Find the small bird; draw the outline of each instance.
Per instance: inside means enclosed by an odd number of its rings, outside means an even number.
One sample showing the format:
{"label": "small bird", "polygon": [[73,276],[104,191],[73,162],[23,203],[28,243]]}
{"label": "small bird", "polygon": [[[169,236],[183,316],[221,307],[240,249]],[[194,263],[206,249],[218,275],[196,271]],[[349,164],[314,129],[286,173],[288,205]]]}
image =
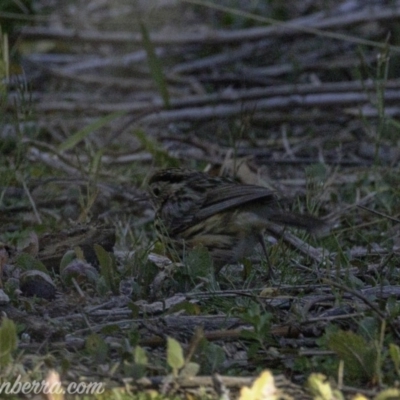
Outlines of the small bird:
{"label": "small bird", "polygon": [[[161,241],[179,252],[201,246],[208,249],[216,269],[221,269],[223,265],[235,263],[250,255],[257,243],[261,244],[265,255],[268,261],[268,256],[263,237],[263,232],[271,222],[303,229],[313,233],[326,230],[327,224],[322,220],[307,214],[298,214],[282,210],[280,201],[272,191],[266,188],[254,185],[241,184],[228,177],[213,177],[205,173],[188,169],[170,168],[155,172],[149,181],[150,194],[156,211],[155,226]],[[268,274],[272,274],[271,266]]]}

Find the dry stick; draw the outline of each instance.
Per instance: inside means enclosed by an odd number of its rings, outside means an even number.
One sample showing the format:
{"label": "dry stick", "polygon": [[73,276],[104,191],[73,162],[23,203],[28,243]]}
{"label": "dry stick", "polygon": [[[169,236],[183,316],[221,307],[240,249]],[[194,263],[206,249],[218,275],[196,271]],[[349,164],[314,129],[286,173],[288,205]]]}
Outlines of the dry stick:
{"label": "dry stick", "polygon": [[400,286],[398,285],[395,286],[391,285],[387,285],[383,286],[377,286],[365,288],[360,290],[364,296],[373,296],[382,299],[387,299],[390,297],[394,297],[399,298],[400,296]]}
{"label": "dry stick", "polygon": [[357,205],[357,207],[358,207],[365,210],[377,215],[383,217],[392,221],[396,223],[400,223],[400,220],[392,217],[380,212],[371,209],[361,205]]}
{"label": "dry stick", "polygon": [[373,7],[369,7],[359,12],[349,13],[319,21],[312,25],[308,21],[304,24],[296,24],[291,21],[285,22],[278,20],[230,8],[231,7],[220,6],[207,1],[195,0],[180,0],[189,3],[199,5],[247,18],[272,25],[269,29],[273,32],[281,35],[297,33],[306,33],[328,38],[355,43],[362,45],[373,46],[384,49],[390,48],[395,51],[400,51],[400,46],[388,46],[387,43],[381,43],[350,36],[346,34],[324,31],[320,29],[344,27],[343,26],[358,24],[364,22],[375,22],[379,20],[395,19],[400,16],[400,6],[399,2],[390,7],[383,7],[379,6]]}
{"label": "dry stick", "polygon": [[[254,44],[246,42],[239,49],[218,54],[191,61],[184,62],[173,67],[171,71],[172,74],[179,73],[187,73],[206,68],[210,68],[229,63],[235,62],[251,55],[258,50],[267,50],[273,42],[271,39],[265,40],[264,39]],[[290,72],[294,69],[292,64],[286,64],[266,68],[274,76],[284,73]],[[318,49],[318,57],[320,58],[325,55],[334,53],[331,47],[323,49]],[[302,17],[291,21],[291,23],[303,23],[307,22],[304,17]],[[310,22],[324,15],[322,12],[310,16]],[[307,58],[307,63],[315,64],[315,57],[306,56]],[[301,55],[300,62],[305,58]],[[344,58],[348,61],[348,56]],[[332,63],[325,61],[330,65]],[[244,72],[248,72],[247,68]],[[314,55],[316,52],[312,52]]]}
{"label": "dry stick", "polygon": [[[316,92],[308,94],[299,94],[293,86],[291,94],[271,97],[267,95],[263,96],[259,91],[246,91],[240,96],[234,92],[229,95],[216,95],[217,106],[207,105],[196,107],[189,107],[194,103],[214,102],[213,96],[206,97],[190,96],[186,99],[171,100],[171,110],[164,110],[162,100],[157,97],[151,104],[142,102],[129,102],[112,104],[106,103],[83,102],[79,105],[71,102],[44,102],[37,104],[36,109],[42,112],[67,111],[74,112],[96,112],[107,113],[119,111],[123,111],[131,113],[140,112],[139,116],[133,117],[136,119],[144,115],[148,115],[143,121],[148,122],[172,122],[184,119],[191,120],[200,120],[238,115],[243,112],[251,112],[264,110],[271,111],[290,109],[297,107],[304,108],[317,107],[322,108],[358,106],[369,103],[371,95],[375,97],[375,93],[370,93],[349,91],[325,93]],[[400,98],[400,90],[392,89],[385,90],[384,98],[386,102],[398,102]]]}
{"label": "dry stick", "polygon": [[204,337],[204,331],[203,327],[197,325],[192,336],[190,340],[189,345],[186,351],[185,361],[185,365],[187,365],[191,360],[201,341]]}
{"label": "dry stick", "polygon": [[67,174],[77,176],[75,175],[81,176],[82,174],[80,170],[74,167],[71,167],[67,165],[62,161],[57,156],[53,154],[45,153],[36,148],[31,147],[29,150],[28,157],[29,160],[34,161],[40,160],[40,161],[49,166],[58,170],[61,170],[67,173]]}
{"label": "dry stick", "polygon": [[[346,110],[346,114],[350,117],[355,117],[359,118],[361,116],[365,118],[382,118],[380,113],[374,106],[374,108],[370,105],[366,104],[366,105],[359,107],[355,108],[350,108]],[[385,107],[385,118],[390,117],[392,118],[400,116],[400,107]]]}
{"label": "dry stick", "polygon": [[377,398],[374,396],[377,396],[378,392],[378,390],[364,389],[350,386],[346,385],[342,385],[341,387],[341,391],[353,394],[358,394],[356,395],[362,394],[371,398]]}
{"label": "dry stick", "polygon": [[[81,63],[77,62],[62,68],[51,70],[53,75],[86,83],[100,83],[103,85],[112,85],[126,89],[130,87],[141,88],[147,88],[152,84],[150,80],[143,82],[138,79],[99,77],[95,75],[89,75],[77,74],[77,72],[87,69],[106,67],[112,66],[117,67],[126,67],[126,65],[135,62],[145,61],[145,57],[141,57],[143,54],[134,54],[118,58],[114,55],[107,58],[92,58]],[[188,62],[181,63],[174,67],[167,74],[170,80],[176,79],[175,74],[185,72],[195,71],[199,69],[214,67],[218,65],[230,63],[250,55],[258,49],[265,48],[270,41],[263,40],[253,45],[248,43],[237,50],[215,55]],[[337,57],[333,60],[317,61],[314,58],[302,61],[303,56],[298,62],[300,63],[302,70],[315,70],[324,69],[341,68],[358,65],[360,61],[357,57],[343,56],[343,60],[338,60]],[[259,68],[243,68],[242,71],[245,75],[251,75],[245,79],[252,77],[276,76],[292,72],[299,67],[294,67],[292,63],[271,66]],[[41,60],[36,54],[34,58],[31,62],[39,66],[41,62],[49,63],[49,61]],[[365,58],[365,62],[373,62],[376,58],[375,54]],[[323,55],[319,51],[319,58]],[[185,78],[179,77],[180,81]],[[162,51],[158,51],[160,56]],[[140,51],[136,53],[144,53]]]}
{"label": "dry stick", "polygon": [[74,54],[42,53],[31,53],[24,56],[24,60],[27,60],[28,62],[37,63],[56,64],[58,65],[71,63],[75,64],[76,63],[80,63],[87,62],[93,59],[93,56],[89,55],[79,54]]}
{"label": "dry stick", "polygon": [[[62,73],[72,73],[81,72],[84,70],[92,70],[100,68],[109,67],[126,67],[132,64],[142,62],[146,62],[147,54],[145,50],[138,50],[138,51],[120,56],[119,57],[114,54],[110,57],[101,57],[97,56],[92,58],[88,60],[78,62],[61,68]],[[166,50],[158,47],[155,51],[157,57],[161,57],[165,55]]]}
{"label": "dry stick", "polygon": [[[220,93],[215,93],[203,95],[193,95],[187,96],[183,99],[172,99],[171,103],[171,107],[177,108],[218,102],[231,102],[240,100],[244,100],[266,98],[296,94],[321,94],[334,92],[335,93],[346,93],[350,92],[363,93],[366,91],[376,92],[376,82],[370,80],[362,81],[356,80],[354,81],[327,82],[317,85],[313,83],[297,84],[286,84],[264,87],[249,88],[236,90],[232,89],[227,90]],[[400,88],[400,79],[390,79],[385,82],[385,89],[390,90],[390,89],[397,90]],[[55,72],[58,77],[63,77],[63,73],[57,69]],[[154,99],[156,105],[162,104],[161,100]],[[50,67],[49,72],[53,71]]]}
{"label": "dry stick", "polygon": [[137,90],[154,90],[154,83],[150,79],[143,78],[139,79],[131,78],[121,78],[106,76],[93,75],[85,74],[69,73],[58,70],[52,68],[51,75],[64,79],[74,81],[75,83],[79,82],[81,83],[90,85],[95,84],[101,85],[102,89],[103,88],[108,86],[113,88],[125,90],[125,91],[134,89]]}
{"label": "dry stick", "polygon": [[293,235],[288,232],[284,231],[281,227],[273,223],[269,223],[267,230],[277,236],[283,239],[283,241],[297,249],[300,252],[308,256],[318,263],[330,263],[329,256],[329,254],[324,255],[321,251],[317,249]]}
{"label": "dry stick", "polygon": [[[270,111],[297,107],[324,107],[328,108],[332,106],[341,107],[369,101],[369,97],[367,94],[347,93],[340,94],[331,93],[320,95],[309,95],[305,96],[297,95],[253,101],[242,102],[234,104],[222,104],[214,106],[194,107],[190,107],[182,109],[157,111],[163,108],[155,106],[150,111],[140,113],[147,116],[142,118],[136,115],[132,117],[131,122],[126,124],[128,126],[135,120],[150,124],[167,123],[184,120],[191,121],[203,121],[212,118],[225,118],[240,114],[244,112],[250,112],[266,110]],[[71,111],[82,112],[84,108],[88,111],[98,111],[107,113],[117,111],[135,112],[138,109],[136,104],[129,103],[122,105],[92,105],[89,109],[85,107],[76,107],[68,103],[67,108]],[[42,111],[60,111],[65,107],[58,104],[43,104],[36,107]],[[392,99],[397,96],[400,101],[400,92],[387,94]],[[343,116],[346,110],[343,110]]]}
{"label": "dry stick", "polygon": [[[48,143],[33,139],[23,139],[23,143],[26,143],[30,145],[34,145],[38,147],[43,148],[54,154],[55,158],[56,157],[62,162],[68,165],[73,168],[75,168],[75,166],[73,162],[71,162],[71,161],[67,155],[61,152],[54,146]],[[40,151],[39,149],[36,150]]]}
{"label": "dry stick", "polygon": [[[191,61],[183,62],[173,67],[170,73],[175,74],[190,73],[200,69],[213,68],[217,67],[217,66],[236,62],[250,56],[258,50],[264,50],[264,52],[272,46],[270,45],[276,44],[270,39],[263,39],[253,44],[249,43],[243,44],[239,49],[233,50],[225,50],[221,53],[215,54]],[[287,73],[292,72],[294,67],[292,63],[288,64],[276,65],[270,67],[258,68],[244,68],[243,71],[250,74],[257,73],[261,73],[273,76],[281,75],[283,73]],[[306,67],[302,64],[310,65],[320,64],[330,69],[335,68],[340,61],[335,60],[316,63],[315,57],[310,57],[309,52],[305,56],[301,55],[299,60],[296,60],[301,63],[303,69]],[[333,53],[331,49],[325,48],[327,49],[318,49],[318,57],[320,58],[324,55]],[[353,61],[349,57],[343,56],[344,60],[341,62],[351,63],[353,66]],[[371,56],[371,58],[366,59],[372,61],[377,57],[375,56]]]}
{"label": "dry stick", "polygon": [[[266,87],[237,90],[231,90],[205,95],[198,95],[186,96],[182,99],[171,99],[171,107],[175,109],[180,108],[186,108],[189,106],[197,106],[206,105],[210,103],[230,103],[238,101],[272,98],[279,96],[284,96],[296,94],[320,94],[350,92],[363,93],[368,90],[373,93],[376,92],[376,83],[371,81],[360,82],[360,81],[325,83],[320,85],[310,84],[288,84],[271,87]],[[142,111],[151,110],[151,107],[162,107],[162,100],[157,96],[151,102],[139,101],[128,103],[121,103],[131,111]],[[74,111],[77,106],[76,111],[82,111],[83,105],[75,106],[69,102],[61,102],[55,107],[51,105],[58,102],[53,99],[48,105],[41,99],[41,104],[37,105],[41,111],[54,111],[60,108],[59,110]],[[398,91],[400,87],[400,79],[394,79],[386,81],[385,86],[386,90],[392,89]],[[105,111],[103,106],[104,102],[97,105],[84,97],[81,102],[83,104],[95,104],[94,111]],[[111,105],[106,105],[106,111],[121,109],[121,104],[117,104],[115,108]],[[63,73],[58,70],[54,70],[57,77],[63,77]],[[47,67],[48,72],[53,73],[52,69]]]}
{"label": "dry stick", "polygon": [[349,287],[339,283],[337,283],[329,279],[323,278],[323,282],[328,284],[337,288],[353,295],[361,300],[377,314],[381,320],[382,321],[386,321],[390,326],[397,337],[400,338],[400,334],[397,330],[395,326],[391,320],[387,321],[387,318],[385,314],[373,303],[361,293],[359,291],[349,288]]}
{"label": "dry stick", "polygon": [[[400,8],[397,3],[390,7],[369,7],[365,10],[335,17],[327,18],[311,24],[308,18],[302,23],[283,22],[236,10],[221,6],[217,6],[211,3],[192,0],[184,0],[189,3],[201,5],[246,17],[265,23],[273,23],[271,27],[259,27],[229,31],[221,30],[217,31],[189,32],[167,35],[163,33],[150,35],[151,42],[155,45],[211,44],[224,43],[236,43],[277,36],[291,36],[305,33],[381,48],[398,51],[400,47],[333,32],[328,32],[321,29],[344,27],[362,23],[395,20],[400,17]],[[117,44],[125,43],[134,44],[142,44],[142,37],[140,33],[120,32],[115,33],[109,32],[105,33],[96,31],[80,31],[73,29],[52,29],[40,27],[26,27],[22,30],[23,40],[36,40],[47,39],[54,40]]]}
{"label": "dry stick", "polygon": [[[28,156],[30,160],[35,161],[39,160],[44,163],[53,168],[66,172],[68,175],[77,176],[80,178],[85,178],[89,176],[89,172],[87,168],[83,170],[76,167],[70,167],[61,161],[57,155],[41,151],[38,149],[33,147],[29,149]],[[139,157],[133,157],[125,159],[123,163],[129,163],[129,160],[139,161],[150,161],[153,157],[149,154],[144,154]],[[102,177],[110,177],[115,178],[110,171],[102,171],[101,173]],[[79,161],[86,165],[85,163],[86,157],[84,156],[79,156]]]}
{"label": "dry stick", "polygon": [[379,275],[378,276],[382,275],[384,271],[384,270],[393,257],[394,257],[395,253],[393,252],[392,252],[385,256],[376,269],[376,271]]}
{"label": "dry stick", "polygon": [[[90,70],[108,67],[125,67],[134,63],[143,62],[146,60],[144,51],[140,51],[121,57],[115,57],[115,55],[108,57],[92,57],[88,60],[80,62],[74,58],[69,61],[69,65],[59,68],[53,73],[72,80],[74,76],[79,81],[90,83],[95,82],[103,83],[99,77],[90,75],[82,75],[82,70]],[[272,40],[262,40],[254,44],[248,43],[242,45],[239,49],[218,54],[191,61],[181,63],[172,68],[168,73],[171,79],[177,74],[192,72],[201,69],[210,68],[234,62],[249,56],[258,50],[262,49],[266,49],[271,45]],[[315,61],[315,52],[311,52],[312,56],[301,56],[298,62],[303,70],[311,70],[341,68],[352,66],[360,63],[360,60],[352,55],[342,55],[342,59],[338,59],[334,53],[333,60]],[[288,63],[273,66],[258,68],[243,68],[242,71],[246,74],[253,76],[277,76],[292,72],[299,67],[294,67],[292,63]],[[43,59],[40,59],[41,54],[33,54],[26,59],[37,65],[44,62],[49,63],[57,63],[57,58],[53,61],[47,59],[44,53]],[[113,78],[118,85],[127,84],[131,82],[137,83],[138,79]],[[324,51],[318,50],[318,58],[333,53],[329,47]],[[366,63],[372,63],[376,58],[376,54],[365,58]],[[156,52],[159,57],[164,54],[163,49],[156,49]],[[145,83],[148,86],[151,82],[150,81]],[[77,71],[81,74],[76,75]]]}
{"label": "dry stick", "polygon": [[[261,79],[275,77],[285,74],[301,71],[330,70],[340,68],[359,67],[361,63],[373,64],[376,60],[376,54],[371,54],[361,61],[358,57],[354,57],[354,51],[342,55],[339,59],[337,55],[338,51],[334,51],[329,47],[326,48],[300,55],[296,59],[296,67],[292,63],[276,64],[263,67],[241,67],[239,75],[236,75],[227,73],[218,75],[218,77],[211,76],[211,78],[218,79],[236,79],[246,80],[246,82],[259,82]],[[197,60],[180,64],[172,68],[172,73],[176,72],[185,73],[197,71],[200,69],[214,67],[221,64],[237,61],[239,55],[241,55],[241,49],[234,52],[228,52],[207,57]],[[233,53],[234,58],[230,61],[230,55]],[[269,48],[263,48],[265,54]],[[327,59],[321,60],[323,57],[330,57]],[[342,49],[339,49],[340,53],[344,53]],[[199,79],[204,80],[203,76]]]}
{"label": "dry stick", "polygon": [[[212,376],[194,376],[189,378],[181,377],[179,379],[179,386],[182,388],[209,387],[213,387]],[[253,377],[237,377],[223,376],[221,378],[225,385],[231,387],[235,387],[239,388],[247,385],[251,385],[255,378]],[[147,377],[138,379],[134,382],[142,387],[157,387],[165,380],[165,376],[149,376]],[[274,379],[279,379],[281,376],[283,380],[284,379],[283,375],[279,375]]]}
{"label": "dry stick", "polygon": [[[44,152],[34,147],[30,147],[28,154],[28,159],[32,161],[40,161],[52,168],[66,172],[69,175],[76,176],[84,178],[89,174],[87,168],[83,169],[67,165],[62,159],[66,157],[61,157],[55,150],[54,154]],[[115,177],[108,171],[103,171],[101,176]],[[68,164],[72,164],[69,161]]]}
{"label": "dry stick", "polygon": [[[60,73],[56,72],[56,76],[74,81],[75,82],[81,82],[85,84],[99,84],[102,88],[108,86],[113,88],[120,89],[126,92],[131,91],[135,89],[136,92],[141,91],[146,91],[146,97],[150,97],[151,94],[153,98],[155,98],[157,103],[159,103],[157,90],[156,92],[154,82],[149,77],[148,79],[144,78],[139,79],[131,78],[120,78],[91,75],[81,75]],[[171,86],[167,89],[171,96],[181,97],[187,95],[188,90],[184,88],[179,88]],[[145,104],[146,108],[149,105],[142,100],[137,100],[134,102]]]}
{"label": "dry stick", "polygon": [[[70,202],[70,197],[68,196],[63,196],[61,197],[56,198],[58,199],[54,199],[43,201],[36,201],[36,208],[55,207],[60,207],[65,206],[65,205],[69,200]],[[0,206],[0,212],[9,213],[13,213],[30,211],[32,209],[32,205],[19,205],[15,206],[11,206],[5,207]]]}
{"label": "dry stick", "polygon": [[215,373],[212,375],[212,379],[213,387],[219,399],[224,400],[230,400],[230,393],[223,381],[221,375],[217,374],[219,373]]}
{"label": "dry stick", "polygon": [[347,319],[352,319],[358,317],[365,317],[365,313],[361,312],[355,312],[350,314],[342,315],[336,315],[332,316],[318,317],[308,318],[307,320],[300,322],[300,325],[303,325],[314,324],[318,322],[330,322],[338,320]]}
{"label": "dry stick", "polygon": [[329,70],[341,68],[350,68],[359,67],[365,63],[368,65],[376,61],[376,55],[371,55],[367,57],[362,61],[358,58],[349,56],[342,60],[337,60],[337,55],[333,55],[332,59],[321,61],[312,60],[304,62],[300,61],[296,61],[296,66],[292,63],[279,64],[271,66],[250,68],[251,67],[245,67],[240,70],[242,73],[259,78],[263,76],[268,77],[276,77],[285,74],[293,73],[301,70],[302,72],[313,71]]}
{"label": "dry stick", "polygon": [[199,70],[199,69],[214,68],[217,66],[232,63],[242,59],[250,56],[258,50],[268,48],[272,44],[272,40],[261,40],[254,44],[248,43],[242,45],[239,49],[228,51],[222,53],[216,54],[199,59],[193,61],[183,62],[177,65],[171,69],[170,74],[178,74],[187,73]]}
{"label": "dry stick", "polygon": [[[50,151],[48,153],[44,152],[35,147],[29,148],[28,158],[33,161],[39,160],[55,169],[62,170],[70,175],[76,176],[77,174],[81,177],[88,173],[85,169],[83,175],[82,170],[75,167],[74,164],[67,155],[60,152],[53,146],[47,143],[36,141],[37,140],[26,139],[24,142],[42,147]],[[135,155],[137,156],[132,155],[114,160],[125,163],[135,160],[151,160],[151,155],[147,154]],[[127,123],[122,126],[122,131],[130,124],[137,119],[136,115],[134,118],[130,118]],[[79,159],[83,165],[87,165],[87,156],[80,156]],[[105,157],[105,163],[111,163],[112,159],[109,157]],[[121,134],[118,130],[111,140],[114,140],[115,136]],[[106,147],[109,143],[109,141],[107,141],[104,146]]]}
{"label": "dry stick", "polygon": [[349,288],[349,287],[339,283],[333,281],[329,279],[324,278],[323,281],[325,283],[333,286],[337,288],[353,295],[361,300],[369,307],[379,316],[381,320],[385,320],[386,318],[385,314],[374,304],[361,293],[359,291]]}
{"label": "dry stick", "polygon": [[25,191],[27,195],[37,221],[40,224],[42,224],[42,221],[39,213],[38,212],[35,202],[31,195],[30,191],[26,184],[25,180],[22,180],[22,184]]}
{"label": "dry stick", "polygon": [[[229,105],[223,104],[215,106],[195,107],[177,110],[166,111],[162,111],[156,114],[152,114],[141,120],[146,123],[158,123],[162,122],[167,123],[184,120],[199,121],[208,120],[212,118],[225,118],[234,115],[239,115],[244,112],[254,112],[254,110],[260,111],[262,110],[267,111],[280,109],[289,109],[293,110],[294,107],[318,107],[347,106],[361,103],[365,103],[369,101],[369,95],[365,93],[327,93],[329,94],[299,95],[295,94],[290,96],[262,99],[258,101],[247,101]],[[400,100],[400,92],[396,91],[387,91],[385,95],[386,102],[389,98],[392,100]]]}
{"label": "dry stick", "polygon": [[[102,155],[101,160],[102,164],[109,165],[120,165],[129,164],[140,161],[149,162],[152,160],[152,155],[147,152],[141,152],[139,153],[129,154],[125,154],[118,156]],[[84,165],[88,165],[90,161],[90,157],[82,153],[79,157],[79,161]]]}

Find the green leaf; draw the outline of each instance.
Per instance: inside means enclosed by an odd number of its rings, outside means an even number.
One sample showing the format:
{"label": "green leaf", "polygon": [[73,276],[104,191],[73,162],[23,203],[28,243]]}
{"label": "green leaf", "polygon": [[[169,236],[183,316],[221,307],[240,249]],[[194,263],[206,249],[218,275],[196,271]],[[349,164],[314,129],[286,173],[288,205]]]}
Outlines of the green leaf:
{"label": "green leaf", "polygon": [[400,397],[400,390],[396,388],[390,388],[385,390],[384,390],[374,397],[374,400],[390,400],[399,399]]}
{"label": "green leaf", "polygon": [[208,250],[205,247],[199,246],[188,252],[185,258],[185,263],[189,272],[191,276],[196,277],[205,277],[210,274],[213,270],[213,264],[211,256]]}
{"label": "green leaf", "polygon": [[377,319],[373,317],[366,317],[359,321],[358,326],[357,333],[361,335],[364,339],[368,341],[374,338],[378,337],[380,327]]}
{"label": "green leaf", "polygon": [[196,361],[201,365],[202,371],[205,375],[211,374],[215,372],[220,371],[223,365],[226,361],[226,354],[224,349],[220,346],[214,343],[210,342],[209,343],[204,337],[200,342],[196,352],[197,357]]}
{"label": "green leaf", "polygon": [[189,377],[193,377],[197,375],[200,369],[200,365],[197,363],[192,362],[188,362],[181,370],[179,374],[180,377],[184,377],[188,378]]}
{"label": "green leaf", "polygon": [[75,259],[77,258],[76,254],[74,250],[69,250],[65,252],[60,262],[60,266],[59,269],[61,273],[65,267],[69,264]]}
{"label": "green leaf", "polygon": [[167,362],[168,364],[173,370],[174,375],[177,376],[178,372],[184,365],[184,359],[183,350],[179,342],[174,339],[168,336],[167,341]]}
{"label": "green leaf", "polygon": [[246,310],[246,312],[241,314],[241,318],[246,322],[251,324],[254,329],[252,336],[260,341],[268,340],[272,339],[270,333],[272,321],[272,314],[264,311],[258,304],[252,303]]}
{"label": "green leaf", "polygon": [[125,111],[118,111],[98,119],[85,127],[71,136],[57,147],[59,151],[65,151],[70,149],[76,146],[80,142],[86,138],[89,134],[98,129],[102,127],[111,121],[125,114]]}
{"label": "green leaf", "polygon": [[121,328],[116,324],[112,324],[114,325],[107,325],[103,327],[100,329],[100,333],[104,335],[111,335],[116,333],[120,333],[121,332]]}
{"label": "green leaf", "polygon": [[341,330],[330,335],[327,342],[329,348],[335,352],[344,362],[345,374],[349,379],[367,379],[370,381],[374,381],[379,374],[380,366],[378,363],[379,358],[378,349],[378,344],[374,341],[367,341],[360,335],[358,335],[350,331],[343,331]]}
{"label": "green leaf", "polygon": [[389,353],[393,363],[395,367],[396,372],[400,377],[400,348],[398,345],[391,343],[389,345]]}
{"label": "green leaf", "polygon": [[400,122],[394,119],[390,118],[391,119],[387,119],[389,120],[387,121],[389,125],[391,125],[397,129],[399,129],[400,131]]}
{"label": "green leaf", "polygon": [[168,310],[167,314],[173,314],[178,312],[179,311],[185,311],[185,315],[199,315],[200,313],[200,308],[198,304],[191,303],[190,301],[185,300],[173,306]]}
{"label": "green leaf", "polygon": [[46,273],[48,273],[47,269],[42,262],[31,255],[27,253],[21,253],[19,254],[18,254],[15,260],[15,265],[25,271],[33,270],[37,270]]}
{"label": "green leaf", "polygon": [[224,349],[220,346],[214,343],[209,343],[207,344],[204,353],[205,357],[206,356],[210,371],[214,372],[220,370],[223,364],[226,360],[226,355]]}
{"label": "green leaf", "polygon": [[147,365],[148,363],[148,358],[146,352],[143,348],[139,346],[135,346],[134,353],[134,361],[136,364]]}
{"label": "green leaf", "polygon": [[101,276],[103,277],[104,281],[107,286],[109,290],[111,290],[116,294],[116,289],[114,281],[115,274],[114,271],[114,261],[110,254],[101,246],[97,244],[94,244],[94,249],[100,266]]}
{"label": "green leaf", "polygon": [[[142,364],[128,363],[124,363],[123,366],[123,372],[124,376],[128,376],[135,381],[140,379],[146,376],[146,366]],[[142,400],[149,400],[152,398],[150,397],[140,397],[140,394],[139,397],[133,397],[133,399]],[[121,397],[119,396],[115,398],[122,399],[120,400],[125,399],[125,397]]]}
{"label": "green leaf", "polygon": [[85,347],[85,348],[88,353],[94,357],[97,362],[105,362],[108,356],[108,349],[109,349],[107,344],[99,335],[95,334],[91,334],[86,338]]}
{"label": "green leaf", "polygon": [[165,108],[169,108],[170,104],[169,95],[166,82],[160,61],[156,54],[153,44],[150,39],[146,26],[140,20],[140,26],[142,38],[143,45],[147,54],[148,65],[149,65],[151,75],[153,79],[156,84],[164,103]]}
{"label": "green leaf", "polygon": [[13,321],[5,317],[2,321],[0,328],[0,367],[4,367],[8,365],[8,364],[12,362],[12,353],[17,347],[17,336],[16,327]]}

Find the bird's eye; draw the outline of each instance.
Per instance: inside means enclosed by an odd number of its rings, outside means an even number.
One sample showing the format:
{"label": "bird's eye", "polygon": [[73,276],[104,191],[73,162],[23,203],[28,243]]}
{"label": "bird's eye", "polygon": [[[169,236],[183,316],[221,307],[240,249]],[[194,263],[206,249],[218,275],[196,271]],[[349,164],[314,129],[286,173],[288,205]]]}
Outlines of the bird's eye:
{"label": "bird's eye", "polygon": [[153,190],[153,193],[157,198],[160,194],[160,189],[157,187],[156,186]]}

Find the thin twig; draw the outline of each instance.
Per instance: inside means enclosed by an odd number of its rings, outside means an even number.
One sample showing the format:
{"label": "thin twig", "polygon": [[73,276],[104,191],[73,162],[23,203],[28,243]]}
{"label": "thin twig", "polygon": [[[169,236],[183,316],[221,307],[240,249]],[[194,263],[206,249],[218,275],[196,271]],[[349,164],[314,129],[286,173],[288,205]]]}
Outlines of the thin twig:
{"label": "thin twig", "polygon": [[396,218],[390,216],[386,214],[379,212],[375,210],[373,210],[362,205],[358,204],[357,207],[358,207],[372,213],[390,220],[397,223],[400,223],[400,220]]}
{"label": "thin twig", "polygon": [[400,334],[395,326],[392,321],[388,320],[388,318],[379,308],[360,292],[340,283],[335,282],[331,280],[324,278],[323,282],[328,284],[337,288],[353,295],[361,300],[377,314],[382,321],[388,322],[396,336],[400,339]]}
{"label": "thin twig", "polygon": [[26,193],[33,210],[36,219],[39,224],[42,224],[42,220],[38,211],[34,200],[31,195],[30,191],[24,179],[22,179],[22,184],[24,189]]}
{"label": "thin twig", "polygon": [[[190,32],[166,35],[164,33],[150,35],[151,42],[155,45],[215,44],[220,43],[235,43],[253,40],[258,40],[262,38],[292,36],[301,33],[306,33],[353,43],[387,49],[391,51],[400,51],[400,47],[335,32],[328,32],[327,29],[349,26],[361,23],[396,20],[400,15],[400,8],[395,3],[392,7],[371,6],[358,12],[318,20],[314,23],[310,23],[310,18],[305,18],[303,23],[284,22],[214,4],[210,2],[193,0],[181,0],[190,3],[205,6],[256,20],[265,23],[273,24],[273,26],[225,31],[224,30],[216,31],[209,30],[194,33]],[[25,27],[22,31],[23,39],[28,40],[39,40],[43,39],[100,43],[119,44],[123,43],[142,44],[142,37],[140,33],[120,32],[78,31],[74,29],[50,29],[46,27]]]}

